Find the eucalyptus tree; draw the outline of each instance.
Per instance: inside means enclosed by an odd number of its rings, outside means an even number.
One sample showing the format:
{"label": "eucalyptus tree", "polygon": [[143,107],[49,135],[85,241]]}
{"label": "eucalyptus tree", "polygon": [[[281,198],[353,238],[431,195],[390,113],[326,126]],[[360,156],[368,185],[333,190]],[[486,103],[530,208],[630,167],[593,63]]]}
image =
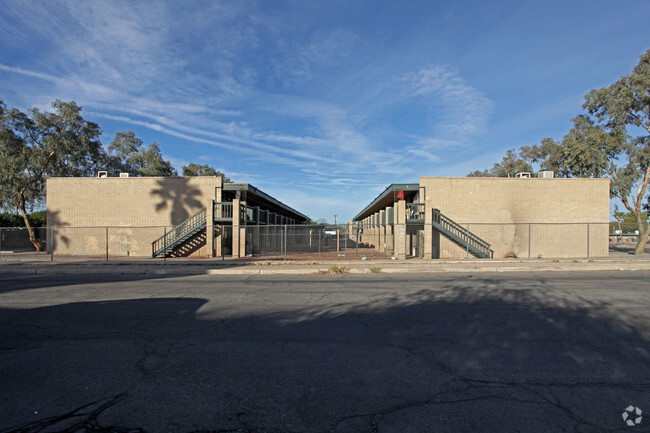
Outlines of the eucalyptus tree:
{"label": "eucalyptus tree", "polygon": [[5,104],[0,100],[0,207],[6,210],[19,212],[22,216],[29,233],[29,239],[38,251],[43,249],[29,220],[27,210],[45,201],[45,179],[49,176],[82,176],[91,174],[103,165],[105,154],[99,139],[101,131],[97,124],[85,120],[81,115],[82,108],[75,103],[56,100],[52,105],[54,112],[43,112],[35,107],[24,113],[14,108],[7,110]]}
{"label": "eucalyptus tree", "polygon": [[516,174],[522,172],[531,172],[533,169],[526,156],[521,152],[514,149],[510,149],[506,153],[501,162],[495,163],[490,170],[476,171],[472,172],[467,175],[469,177],[515,177]]}
{"label": "eucalyptus tree", "polygon": [[182,176],[224,176],[223,182],[228,183],[232,183],[231,179],[229,178],[223,173],[207,164],[203,164],[201,165],[193,163],[190,163],[186,166],[182,166]]}
{"label": "eucalyptus tree", "polygon": [[586,95],[583,108],[588,112],[573,119],[573,127],[563,140],[564,165],[574,177],[599,177],[606,176],[611,179],[610,195],[619,199],[628,211],[634,214],[639,232],[639,237],[634,254],[644,253],[650,231],[642,211],[648,190],[648,184],[650,180],[650,49],[642,55],[631,74],[622,77],[608,87],[592,90]]}
{"label": "eucalyptus tree", "polygon": [[132,131],[118,131],[108,148],[108,168],[115,171],[127,172],[137,176],[161,176],[165,177],[174,176],[178,174],[169,161],[164,159],[157,143],[153,143],[145,147],[142,140],[136,137]]}

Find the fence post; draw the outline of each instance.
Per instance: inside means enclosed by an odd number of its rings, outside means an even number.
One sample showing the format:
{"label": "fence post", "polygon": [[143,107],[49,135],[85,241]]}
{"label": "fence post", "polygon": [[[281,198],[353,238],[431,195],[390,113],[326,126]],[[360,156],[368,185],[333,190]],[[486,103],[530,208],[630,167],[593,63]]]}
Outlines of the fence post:
{"label": "fence post", "polygon": [[166,261],[166,253],[167,255],[166,246],[166,226],[164,226],[163,231],[163,247],[164,245],[163,254],[164,261]]}
{"label": "fence post", "polygon": [[284,246],[285,258],[285,262],[287,259],[287,226],[285,223],[284,228]]}
{"label": "fence post", "polygon": [[0,260],[1,262],[2,254],[2,230],[0,227]]}
{"label": "fence post", "polygon": [[590,256],[590,223],[587,223],[587,258],[591,257]]}
{"label": "fence post", "polygon": [[528,226],[529,230],[528,231],[529,236],[528,241],[528,257],[530,260],[531,256],[531,223],[529,223]]}
{"label": "fence post", "polygon": [[359,236],[359,228],[356,229],[356,234],[355,251],[355,256],[358,256],[358,252]]}
{"label": "fence post", "polygon": [[469,238],[470,226],[471,225],[467,224],[467,229],[466,227],[468,234],[467,232],[466,239],[466,259],[469,259]]}
{"label": "fence post", "polygon": [[105,236],[106,254],[106,261],[110,260],[109,259],[109,254],[108,249],[109,251],[108,240],[108,225],[106,228]]}
{"label": "fence post", "polygon": [[318,231],[318,254],[320,258],[321,252],[321,237],[322,231],[320,228]]}
{"label": "fence post", "polygon": [[54,227],[51,227],[51,244],[52,244],[50,248],[51,260],[51,262],[53,262],[54,252],[55,243],[55,239],[54,234],[55,236],[55,231]]}

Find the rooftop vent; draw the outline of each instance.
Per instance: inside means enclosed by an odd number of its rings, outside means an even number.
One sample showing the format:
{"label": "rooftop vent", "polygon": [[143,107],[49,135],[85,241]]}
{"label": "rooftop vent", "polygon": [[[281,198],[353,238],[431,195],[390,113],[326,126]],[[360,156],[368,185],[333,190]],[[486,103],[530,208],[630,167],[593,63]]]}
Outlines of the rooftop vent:
{"label": "rooftop vent", "polygon": [[130,174],[127,172],[120,172],[119,175],[120,178],[126,178],[130,177]]}
{"label": "rooftop vent", "polygon": [[107,178],[108,176],[108,172],[106,171],[98,171],[97,176],[99,178]]}
{"label": "rooftop vent", "polygon": [[520,172],[515,175],[516,178],[531,178],[531,173],[529,172]]}
{"label": "rooftop vent", "polygon": [[541,178],[554,178],[554,171],[541,171],[538,173],[538,177]]}

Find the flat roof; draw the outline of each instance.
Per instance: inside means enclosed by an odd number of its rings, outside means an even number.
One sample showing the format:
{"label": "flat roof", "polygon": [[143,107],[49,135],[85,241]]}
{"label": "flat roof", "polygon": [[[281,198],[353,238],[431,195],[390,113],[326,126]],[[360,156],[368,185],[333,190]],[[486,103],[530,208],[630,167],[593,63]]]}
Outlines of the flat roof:
{"label": "flat roof", "polygon": [[223,191],[243,191],[249,194],[253,194],[257,198],[274,205],[307,221],[310,221],[310,218],[262,191],[252,185],[244,183],[223,183]]}
{"label": "flat roof", "polygon": [[406,191],[419,191],[420,185],[417,183],[410,183],[406,184],[391,184],[376,198],[357,215],[353,219],[353,221],[360,221],[370,215],[393,204],[395,200],[394,193],[401,190]]}

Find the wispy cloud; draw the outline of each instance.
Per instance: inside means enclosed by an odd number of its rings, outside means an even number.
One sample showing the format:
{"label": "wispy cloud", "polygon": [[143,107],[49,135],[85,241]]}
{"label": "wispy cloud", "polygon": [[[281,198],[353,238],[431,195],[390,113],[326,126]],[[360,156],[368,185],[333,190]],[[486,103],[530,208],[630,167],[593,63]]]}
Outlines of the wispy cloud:
{"label": "wispy cloud", "polygon": [[487,128],[487,123],[492,113],[494,104],[481,92],[470,85],[452,68],[441,66],[435,66],[422,69],[414,73],[407,74],[404,78],[405,86],[414,97],[420,97],[435,98],[442,103],[441,109],[435,111],[436,119],[432,122],[440,132],[440,138],[458,137],[458,142],[485,132]]}
{"label": "wispy cloud", "polygon": [[[167,158],[179,166],[191,161],[222,161],[226,173],[241,180],[278,186],[299,184],[318,189],[378,188],[390,182],[414,180],[445,160],[444,151],[450,147],[469,146],[486,130],[494,104],[452,67],[410,63],[398,66],[382,46],[383,41],[370,40],[349,29],[323,26],[313,30],[297,15],[287,22],[281,12],[266,12],[256,1],[226,2],[206,2],[195,8],[169,1],[137,3],[121,1],[80,2],[65,0],[56,3],[33,3],[28,7],[8,5],[4,18],[0,17],[0,34],[27,54],[24,58],[3,58],[0,70],[7,83],[17,76],[41,86],[25,86],[19,95],[31,104],[47,95],[80,103],[91,117],[108,120],[124,129],[141,127],[157,133]],[[423,120],[416,126],[403,122],[417,117]]]}

